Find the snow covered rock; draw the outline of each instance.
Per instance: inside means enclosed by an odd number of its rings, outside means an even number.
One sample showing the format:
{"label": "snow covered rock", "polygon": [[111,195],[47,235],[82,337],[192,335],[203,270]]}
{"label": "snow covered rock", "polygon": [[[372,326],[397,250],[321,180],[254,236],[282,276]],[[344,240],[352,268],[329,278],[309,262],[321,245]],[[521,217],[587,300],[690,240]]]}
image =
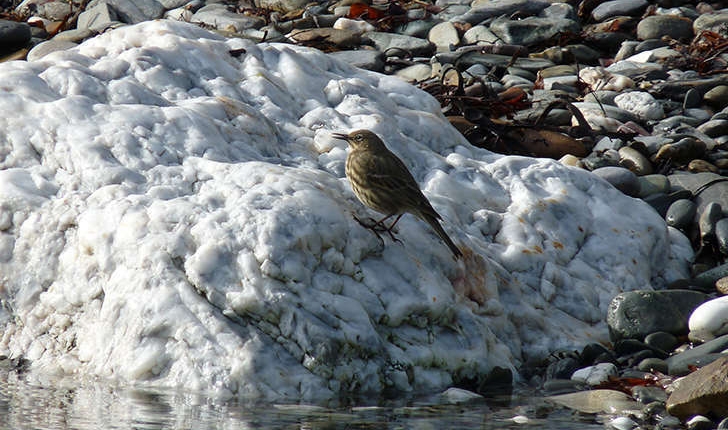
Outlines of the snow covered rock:
{"label": "snow covered rock", "polygon": [[[314,50],[287,45],[260,45],[222,37],[186,23],[157,20],[111,31],[68,51],[52,53],[37,62],[0,63],[0,301],[0,354],[29,359],[34,371],[272,399],[323,399],[345,393],[440,390],[459,382],[482,380],[495,366],[516,370],[526,357],[606,338],[605,311],[612,297],[623,290],[650,288],[686,275],[690,245],[643,202],[625,196],[594,175],[547,160],[500,156],[473,147],[446,122],[435,99],[398,79],[356,69]],[[379,216],[357,202],[343,173],[347,145],[330,134],[368,127],[405,161],[444,220],[443,225],[466,255],[457,262],[426,224],[407,214],[398,225],[399,243],[383,242],[353,219]]]}

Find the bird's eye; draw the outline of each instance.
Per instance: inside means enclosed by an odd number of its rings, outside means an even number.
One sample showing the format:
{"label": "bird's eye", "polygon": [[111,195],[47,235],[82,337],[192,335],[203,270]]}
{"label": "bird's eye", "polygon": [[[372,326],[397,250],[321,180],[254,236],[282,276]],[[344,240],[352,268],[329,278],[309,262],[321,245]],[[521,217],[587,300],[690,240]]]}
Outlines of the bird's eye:
{"label": "bird's eye", "polygon": [[361,134],[357,134],[355,137],[356,140],[358,141],[362,141],[363,139],[363,135]]}

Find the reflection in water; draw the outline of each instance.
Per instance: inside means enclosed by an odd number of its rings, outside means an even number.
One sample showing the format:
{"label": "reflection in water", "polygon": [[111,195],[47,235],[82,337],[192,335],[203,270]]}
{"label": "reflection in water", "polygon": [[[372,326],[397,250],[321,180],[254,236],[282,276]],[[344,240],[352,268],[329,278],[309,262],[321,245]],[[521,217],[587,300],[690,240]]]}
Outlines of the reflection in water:
{"label": "reflection in water", "polygon": [[[602,429],[592,416],[577,416],[566,410],[545,405],[540,399],[514,396],[506,407],[501,399],[497,402],[475,401],[457,405],[439,404],[437,398],[390,400],[367,406],[328,407],[304,405],[256,404],[233,400],[223,400],[183,392],[113,387],[99,383],[78,385],[77,381],[38,380],[36,376],[7,370],[0,367],[0,428],[25,429],[158,429],[162,428],[205,429],[287,428],[292,429],[373,429],[430,428],[434,429],[477,428],[505,428]],[[529,417],[528,424],[516,424],[512,418],[518,415]]]}

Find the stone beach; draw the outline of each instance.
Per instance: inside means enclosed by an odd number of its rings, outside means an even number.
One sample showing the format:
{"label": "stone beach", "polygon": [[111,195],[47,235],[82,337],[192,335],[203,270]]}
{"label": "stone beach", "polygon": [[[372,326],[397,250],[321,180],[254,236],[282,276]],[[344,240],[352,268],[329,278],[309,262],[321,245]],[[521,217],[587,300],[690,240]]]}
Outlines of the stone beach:
{"label": "stone beach", "polygon": [[[295,44],[316,48],[357,67],[400,77],[435,96],[448,120],[474,145],[498,153],[553,158],[565,165],[591,171],[628,196],[643,200],[664,218],[672,234],[684,235],[695,253],[691,276],[656,290],[628,291],[613,298],[605,319],[609,327],[610,345],[590,344],[580,351],[555,351],[552,360],[526,363],[523,370],[529,385],[538,387],[557,404],[608,416],[615,428],[658,425],[662,428],[728,428],[728,387],[725,383],[728,354],[728,148],[728,9],[717,2],[688,2],[679,0],[580,2],[529,0],[450,0],[372,3],[350,1],[314,3],[292,0],[262,0],[254,4],[189,0],[94,0],[84,5],[58,1],[26,0],[19,4],[4,4],[4,19],[0,21],[0,60],[38,60],[55,51],[67,50],[110,29],[157,19],[187,21],[231,38]],[[602,408],[583,410],[581,395],[604,399]],[[629,395],[616,410],[608,405],[615,390]]]}

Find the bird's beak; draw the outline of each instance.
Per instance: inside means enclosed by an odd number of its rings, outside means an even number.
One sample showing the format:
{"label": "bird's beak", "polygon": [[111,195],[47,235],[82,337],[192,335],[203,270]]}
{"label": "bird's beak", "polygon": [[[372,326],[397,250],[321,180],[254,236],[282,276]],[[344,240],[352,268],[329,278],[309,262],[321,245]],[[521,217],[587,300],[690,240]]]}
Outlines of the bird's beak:
{"label": "bird's beak", "polygon": [[348,136],[347,134],[337,133],[332,133],[332,136],[336,139],[344,140],[348,141]]}

